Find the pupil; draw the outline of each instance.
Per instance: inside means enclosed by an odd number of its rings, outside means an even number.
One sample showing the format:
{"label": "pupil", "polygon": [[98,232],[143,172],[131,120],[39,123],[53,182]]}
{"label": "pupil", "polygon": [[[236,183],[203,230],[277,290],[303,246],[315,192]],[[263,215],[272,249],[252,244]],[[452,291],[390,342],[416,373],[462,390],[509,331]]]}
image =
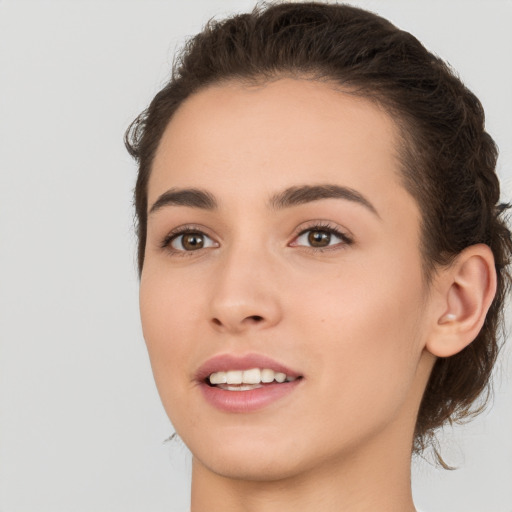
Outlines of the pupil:
{"label": "pupil", "polygon": [[193,250],[202,248],[204,241],[203,237],[199,234],[195,233],[184,235],[182,243],[184,248],[187,250]]}
{"label": "pupil", "polygon": [[329,245],[331,234],[323,231],[311,231],[308,237],[308,240],[311,245],[317,247],[323,247]]}

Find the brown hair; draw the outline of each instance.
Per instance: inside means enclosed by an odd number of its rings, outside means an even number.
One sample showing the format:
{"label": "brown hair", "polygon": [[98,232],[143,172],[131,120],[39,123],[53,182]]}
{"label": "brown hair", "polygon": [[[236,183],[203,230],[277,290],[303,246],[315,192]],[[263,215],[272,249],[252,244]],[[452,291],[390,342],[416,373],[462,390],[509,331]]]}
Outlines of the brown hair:
{"label": "brown hair", "polygon": [[147,187],[153,159],[164,130],[175,112],[185,99],[207,85],[232,80],[248,83],[262,83],[288,76],[328,82],[378,103],[392,116],[402,134],[400,153],[404,186],[416,200],[422,213],[421,245],[427,282],[437,267],[449,264],[464,248],[477,243],[487,244],[493,250],[497,275],[497,292],[480,333],[470,345],[453,357],[437,359],[422,400],[416,425],[414,450],[420,452],[433,438],[434,430],[446,422],[460,421],[478,412],[483,407],[471,408],[478,397],[487,397],[491,372],[499,351],[498,332],[501,325],[506,290],[510,284],[510,275],[507,270],[512,251],[512,239],[503,216],[508,205],[499,204],[499,184],[495,169],[498,148],[485,130],[483,106],[443,61],[426,50],[416,38],[377,15],[355,7],[311,2],[282,4],[264,3],[256,6],[251,13],[237,15],[221,21],[209,20],[203,31],[188,41],[174,65],[171,79],[155,97],[149,106],[131,125],[125,135],[126,146],[140,166],[135,191],[135,203],[137,223],[139,273],[143,268],[146,237],[147,207]]}

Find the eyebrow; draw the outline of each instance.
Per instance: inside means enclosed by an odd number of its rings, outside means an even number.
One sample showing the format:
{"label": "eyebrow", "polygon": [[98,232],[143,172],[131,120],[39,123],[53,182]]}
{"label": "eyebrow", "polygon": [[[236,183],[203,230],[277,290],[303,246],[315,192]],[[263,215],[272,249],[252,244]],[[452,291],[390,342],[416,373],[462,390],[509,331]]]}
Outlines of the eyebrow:
{"label": "eyebrow", "polygon": [[[341,199],[353,202],[363,206],[375,215],[380,218],[380,216],[372,203],[356,190],[342,186],[330,184],[323,184],[319,185],[307,185],[290,187],[279,193],[272,196],[269,201],[269,207],[275,210],[279,210],[324,199]],[[166,206],[183,206],[208,210],[214,210],[218,208],[218,203],[214,196],[207,191],[195,188],[190,188],[182,189],[172,188],[160,195],[150,209],[148,214],[151,214]]]}
{"label": "eyebrow", "polygon": [[199,189],[194,188],[180,189],[173,188],[160,195],[149,211],[149,215],[166,206],[185,206],[194,208],[198,208],[206,210],[213,210],[218,207],[216,199],[209,192]]}
{"label": "eyebrow", "polygon": [[324,199],[342,199],[357,203],[363,206],[375,215],[380,218],[380,216],[372,203],[356,190],[343,186],[328,184],[322,184],[320,185],[308,185],[291,187],[278,194],[274,195],[270,200],[270,206],[277,210]]}

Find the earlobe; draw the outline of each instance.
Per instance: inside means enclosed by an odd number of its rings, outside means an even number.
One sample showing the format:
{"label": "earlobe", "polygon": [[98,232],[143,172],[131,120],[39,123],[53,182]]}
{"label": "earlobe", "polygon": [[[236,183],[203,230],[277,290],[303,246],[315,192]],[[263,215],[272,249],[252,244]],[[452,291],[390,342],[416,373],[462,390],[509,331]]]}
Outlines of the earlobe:
{"label": "earlobe", "polygon": [[448,268],[442,270],[439,275],[440,285],[438,289],[438,307],[434,320],[435,324],[426,345],[427,350],[437,357],[449,357],[461,351],[476,338],[482,327],[488,310],[496,292],[496,274],[493,255],[491,250],[487,245],[479,244],[468,247],[462,251]]}

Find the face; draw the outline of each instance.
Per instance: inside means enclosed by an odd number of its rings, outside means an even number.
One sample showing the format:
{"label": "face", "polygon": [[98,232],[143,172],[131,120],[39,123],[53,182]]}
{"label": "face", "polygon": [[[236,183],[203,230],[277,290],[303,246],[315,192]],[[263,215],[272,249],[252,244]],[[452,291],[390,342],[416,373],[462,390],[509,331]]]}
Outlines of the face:
{"label": "face", "polygon": [[253,479],[276,479],[336,463],[379,443],[404,442],[410,452],[415,415],[429,371],[424,350],[428,305],[419,249],[419,212],[416,204],[400,183],[396,152],[397,130],[390,118],[374,104],[319,83],[302,80],[283,79],[261,86],[248,87],[235,83],[213,86],[190,97],[178,110],[164,134],[155,157],[148,192],[148,234],[140,291],[142,325],[156,382],[164,406],[178,434],[191,449],[196,463],[217,474]]}

